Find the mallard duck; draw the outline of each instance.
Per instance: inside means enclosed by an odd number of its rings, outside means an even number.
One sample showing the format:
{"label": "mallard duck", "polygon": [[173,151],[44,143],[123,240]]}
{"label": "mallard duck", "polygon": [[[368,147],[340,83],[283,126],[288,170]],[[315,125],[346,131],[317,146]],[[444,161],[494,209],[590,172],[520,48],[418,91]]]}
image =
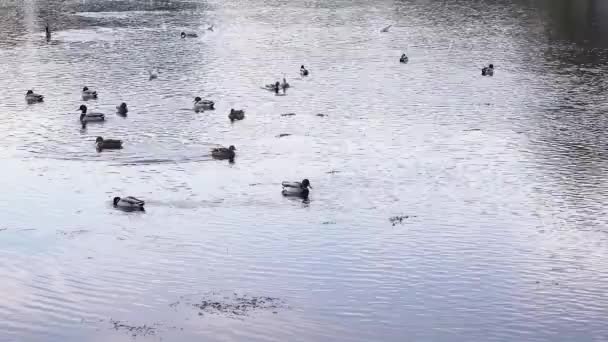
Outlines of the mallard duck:
{"label": "mallard duck", "polygon": [[181,38],[195,38],[199,36],[195,33],[191,33],[181,32]]}
{"label": "mallard duck", "polygon": [[123,102],[123,103],[119,104],[121,105],[116,107],[117,111],[117,114],[122,115],[127,115],[128,111],[127,104]]}
{"label": "mallard duck", "polygon": [[228,116],[231,121],[239,120],[243,120],[245,116],[245,114],[244,110],[239,110],[231,109],[229,116]]}
{"label": "mallard duck", "polygon": [[194,111],[197,112],[207,110],[214,110],[214,102],[210,100],[203,100],[199,97],[195,97],[194,102]]}
{"label": "mallard duck", "polygon": [[302,65],[300,71],[301,76],[307,76],[309,75],[309,71],[303,66],[305,65]]}
{"label": "mallard duck", "polygon": [[382,29],[381,28],[381,32],[385,33],[389,31],[389,29],[394,25],[392,25],[392,24],[385,27]]}
{"label": "mallard duck", "polygon": [[408,63],[409,59],[405,54],[402,54],[401,58],[400,56],[400,63]]}
{"label": "mallard duck", "polygon": [[232,160],[235,156],[235,152],[233,152],[237,149],[232,145],[231,144],[228,148],[222,147],[214,148],[211,150],[211,154],[213,158],[218,159],[228,159]]}
{"label": "mallard duck", "polygon": [[114,207],[125,209],[138,210],[144,210],[144,206],[145,202],[144,201],[131,196],[130,196],[122,198],[120,197],[114,197],[113,202]]}
{"label": "mallard duck", "polygon": [[82,112],[80,116],[80,121],[104,121],[105,119],[105,115],[101,113],[87,113],[87,108],[85,105],[81,105],[78,109]]}
{"label": "mallard duck", "polygon": [[493,76],[494,74],[494,68],[493,64],[489,64],[489,66],[487,67],[484,66],[482,69],[482,76]]}
{"label": "mallard duck", "polygon": [[282,192],[283,196],[289,196],[308,197],[309,193],[309,188],[312,188],[308,179],[305,179],[300,182],[291,182],[285,181],[281,183],[283,188]]}
{"label": "mallard duck", "polygon": [[39,94],[34,93],[32,90],[28,90],[26,93],[25,98],[28,103],[44,102],[43,101],[44,96]]}
{"label": "mallard duck", "polygon": [[89,89],[89,88],[85,86],[82,91],[82,96],[84,100],[91,99],[97,99],[97,92]]}
{"label": "mallard duck", "polygon": [[97,136],[95,145],[98,150],[109,149],[122,149],[122,142],[121,140],[109,139],[103,139],[102,137],[98,137]]}

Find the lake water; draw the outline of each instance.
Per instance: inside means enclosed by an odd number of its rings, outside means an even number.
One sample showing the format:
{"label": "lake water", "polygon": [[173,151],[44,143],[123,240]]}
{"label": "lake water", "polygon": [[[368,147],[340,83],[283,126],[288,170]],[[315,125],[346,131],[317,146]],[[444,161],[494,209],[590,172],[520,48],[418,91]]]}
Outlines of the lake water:
{"label": "lake water", "polygon": [[[0,156],[2,167],[0,185],[0,341],[340,341],[608,341],[608,209],[606,87],[608,32],[608,5],[601,1],[464,1],[346,1],[75,1],[1,0],[0,7]],[[100,99],[86,102],[90,110],[107,113],[107,121],[80,129],[77,110],[83,85],[98,90]],[[309,202],[281,197],[280,181],[310,179],[313,186]],[[146,213],[129,213],[112,209],[111,198],[128,194],[146,199]],[[210,159],[209,149],[219,144],[237,146],[235,164]],[[95,152],[94,141],[97,136],[124,140],[124,150]],[[259,88],[284,76],[292,86],[283,97]],[[196,95],[216,101],[216,110],[194,114],[191,102]],[[23,99],[28,88],[45,95],[45,102],[28,106]],[[245,120],[231,124],[226,115],[232,107],[246,110]],[[497,65],[495,77],[480,77],[480,68],[489,62]],[[127,102],[131,111],[126,119],[113,114],[119,103]],[[235,304],[244,298],[266,298],[266,305]],[[54,34],[48,44],[43,37],[47,20]],[[199,38],[179,39],[180,31],[198,32]],[[149,81],[147,69],[158,67],[159,79]],[[301,63],[312,72],[308,79],[298,76]],[[397,62],[403,51],[411,58],[406,66]],[[206,309],[201,303],[214,300],[222,305]],[[392,225],[390,217],[408,216]],[[379,30],[389,24],[394,26],[385,34]]]}

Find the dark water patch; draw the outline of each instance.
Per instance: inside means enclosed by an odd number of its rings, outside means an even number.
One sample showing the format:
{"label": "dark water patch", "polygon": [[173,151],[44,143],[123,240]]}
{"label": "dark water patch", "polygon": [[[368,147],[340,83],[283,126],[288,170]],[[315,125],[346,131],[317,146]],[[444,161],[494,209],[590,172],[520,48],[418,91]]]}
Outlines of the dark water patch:
{"label": "dark water patch", "polygon": [[88,233],[90,231],[82,229],[81,229],[79,230],[72,231],[58,230],[56,234],[61,235],[66,237],[70,239],[74,238],[77,236]]}
{"label": "dark water patch", "polygon": [[189,298],[181,297],[179,301],[169,304],[171,308],[177,308],[181,305],[194,308],[198,310],[198,316],[213,315],[217,315],[232,318],[239,318],[246,317],[257,312],[270,312],[276,315],[280,309],[285,309],[288,307],[284,301],[279,298],[266,296],[253,296],[235,293],[224,295],[216,292],[212,292],[204,295],[199,298]]}
{"label": "dark water patch", "polygon": [[389,218],[389,222],[393,225],[391,226],[395,226],[398,224],[403,224],[405,220],[416,217],[417,216],[406,215],[402,215],[400,216],[394,216]]}
{"label": "dark water patch", "polygon": [[297,114],[293,113],[285,113],[280,115],[283,117],[287,117],[294,116]]}
{"label": "dark water patch", "polygon": [[275,137],[280,138],[290,136],[293,134],[287,133],[283,133],[278,135]]}

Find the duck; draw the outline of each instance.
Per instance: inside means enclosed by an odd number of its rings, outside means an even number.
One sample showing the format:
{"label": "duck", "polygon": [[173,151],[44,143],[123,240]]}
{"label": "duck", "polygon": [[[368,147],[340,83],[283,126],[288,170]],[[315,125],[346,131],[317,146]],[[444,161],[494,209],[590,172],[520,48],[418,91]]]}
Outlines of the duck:
{"label": "duck", "polygon": [[26,93],[25,98],[28,103],[44,102],[43,101],[44,96],[39,94],[34,93],[33,90],[28,90]]}
{"label": "duck", "polygon": [[307,198],[309,194],[309,188],[313,188],[312,187],[308,179],[304,179],[300,182],[294,182],[286,181],[282,182],[282,196],[294,196]]}
{"label": "duck", "polygon": [[98,150],[109,149],[122,149],[122,142],[121,140],[109,139],[105,139],[101,137],[97,137],[95,145]]}
{"label": "duck", "polygon": [[494,68],[493,64],[489,64],[489,66],[487,67],[484,66],[482,69],[482,76],[493,76],[494,74]]}
{"label": "duck", "polygon": [[400,63],[408,63],[409,59],[406,55],[407,54],[402,54],[402,56],[400,58]]}
{"label": "duck", "polygon": [[181,38],[195,38],[199,36],[195,33],[191,33],[181,32]]}
{"label": "duck", "polygon": [[228,116],[231,121],[239,120],[243,120],[245,118],[245,114],[244,110],[239,110],[231,109],[230,113]]}
{"label": "duck", "polygon": [[235,152],[234,151],[236,150],[235,146],[231,145],[228,148],[224,147],[212,148],[211,153],[212,157],[216,159],[228,159],[233,160],[235,156]]}
{"label": "duck", "polygon": [[84,100],[91,99],[97,99],[97,92],[89,89],[89,88],[85,86],[82,91],[82,96]]}
{"label": "duck", "polygon": [[309,72],[304,66],[303,64],[300,69],[300,72],[301,76],[308,76],[309,74]]}
{"label": "duck", "polygon": [[389,25],[383,28],[383,30],[382,28],[380,32],[387,33],[385,32],[389,32],[389,29],[394,25],[390,24],[392,25]]}
{"label": "duck", "polygon": [[130,196],[122,198],[120,197],[114,197],[113,202],[113,206],[117,208],[135,210],[144,210],[145,201],[144,203],[144,201],[131,196]]}
{"label": "duck", "polygon": [[86,121],[104,121],[106,116],[102,113],[87,113],[88,108],[84,105],[81,105],[78,109],[82,112],[80,116],[80,120],[81,122]]}
{"label": "duck", "polygon": [[285,77],[284,77],[281,84],[281,88],[283,89],[284,92],[287,88],[290,88],[290,84],[287,82]]}
{"label": "duck", "polygon": [[123,102],[118,106],[116,107],[117,111],[117,114],[122,115],[127,115],[128,111],[127,104]]}
{"label": "duck", "polygon": [[194,102],[194,112],[198,112],[206,110],[214,110],[214,102],[210,100],[203,100],[199,97],[195,97]]}
{"label": "duck", "polygon": [[48,24],[46,24],[45,29],[46,40],[49,41],[51,40],[51,32]]}

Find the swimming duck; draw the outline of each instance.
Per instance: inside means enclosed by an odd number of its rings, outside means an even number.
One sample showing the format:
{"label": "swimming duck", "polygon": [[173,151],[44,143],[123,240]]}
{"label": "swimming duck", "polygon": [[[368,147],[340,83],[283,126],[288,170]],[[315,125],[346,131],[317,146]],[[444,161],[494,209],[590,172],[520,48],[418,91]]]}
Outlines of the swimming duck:
{"label": "swimming duck", "polygon": [[302,65],[300,71],[301,76],[307,76],[309,75],[309,71],[303,66],[305,65]]}
{"label": "swimming duck", "polygon": [[122,115],[127,115],[128,111],[127,104],[123,102],[123,103],[119,104],[121,105],[116,107],[117,111],[117,114]]}
{"label": "swimming duck", "polygon": [[231,144],[228,148],[222,147],[215,148],[211,150],[211,154],[213,158],[218,159],[228,159],[233,160],[235,156],[235,152],[233,152],[237,149],[232,145]]}
{"label": "swimming duck", "polygon": [[210,100],[203,100],[199,97],[195,97],[194,102],[194,111],[198,113],[198,112],[206,110],[214,110],[214,102]]}
{"label": "swimming duck", "polygon": [[381,28],[381,32],[383,32],[384,33],[389,31],[389,29],[394,25],[390,24],[392,25],[389,25],[385,27],[382,29]]}
{"label": "swimming duck", "polygon": [[408,63],[409,59],[406,55],[407,54],[402,54],[402,56],[400,58],[400,63]]}
{"label": "swimming duck", "polygon": [[493,76],[494,74],[494,68],[493,64],[489,64],[489,66],[487,67],[484,66],[482,69],[482,76]]}
{"label": "swimming duck", "polygon": [[129,196],[124,198],[118,197],[114,197],[113,202],[114,207],[125,209],[138,210],[144,210],[144,206],[145,202],[144,201],[131,196]]}
{"label": "swimming duck", "polygon": [[282,192],[283,196],[295,196],[307,198],[309,194],[309,188],[312,188],[308,179],[305,179],[300,182],[291,182],[285,181],[281,183],[283,188]]}
{"label": "swimming duck", "polygon": [[44,102],[43,101],[44,96],[39,94],[34,93],[32,90],[27,90],[25,98],[28,103]]}
{"label": "swimming duck", "polygon": [[92,99],[97,99],[97,92],[89,89],[87,86],[83,87],[82,94],[83,100]]}
{"label": "swimming duck", "polygon": [[78,109],[82,112],[80,116],[80,121],[104,121],[105,119],[105,115],[101,113],[87,113],[87,108],[85,105],[81,105]]}
{"label": "swimming duck", "polygon": [[100,150],[107,149],[122,149],[122,142],[121,140],[109,139],[104,139],[101,137],[97,137],[96,139],[96,143],[95,143],[97,150],[102,151]]}
{"label": "swimming duck", "polygon": [[229,116],[228,116],[231,121],[239,120],[243,120],[245,116],[245,114],[244,110],[239,110],[231,109]]}
{"label": "swimming duck", "polygon": [[181,32],[181,38],[195,38],[199,36],[195,33],[191,33]]}

